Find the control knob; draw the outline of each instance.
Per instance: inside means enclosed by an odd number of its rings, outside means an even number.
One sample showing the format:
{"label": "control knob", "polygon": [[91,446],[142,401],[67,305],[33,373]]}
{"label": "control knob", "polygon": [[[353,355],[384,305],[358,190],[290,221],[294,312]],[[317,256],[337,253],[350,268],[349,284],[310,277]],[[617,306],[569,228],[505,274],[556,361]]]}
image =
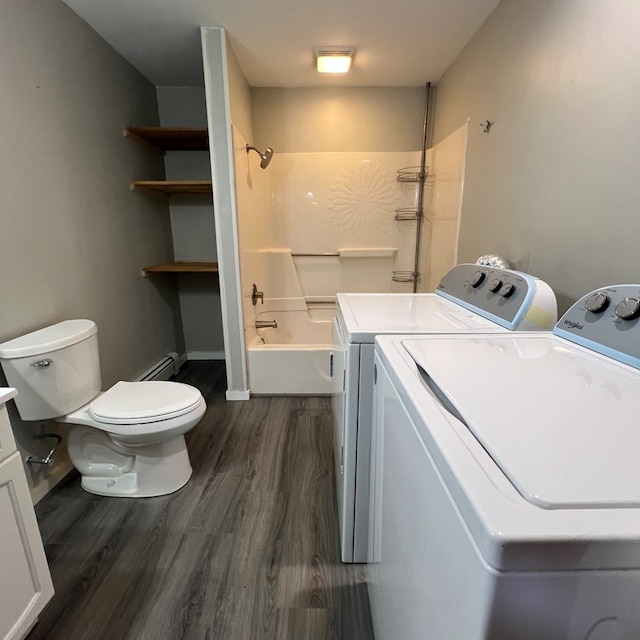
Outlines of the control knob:
{"label": "control knob", "polygon": [[501,287],[503,283],[500,279],[496,278],[491,282],[489,286],[489,290],[492,292],[497,292]]}
{"label": "control knob", "polygon": [[608,296],[601,292],[598,292],[593,294],[586,300],[585,304],[585,308],[589,311],[593,313],[601,313],[605,311],[609,305],[610,299]]}
{"label": "control knob", "polygon": [[475,289],[481,286],[484,281],[486,277],[485,273],[481,271],[477,271],[472,276],[470,281],[471,287]]}
{"label": "control knob", "polygon": [[509,298],[510,297],[515,293],[516,289],[515,285],[514,285],[510,283],[505,283],[502,287],[499,292],[499,295],[505,298]]}
{"label": "control knob", "polygon": [[615,315],[623,320],[631,320],[637,318],[640,314],[640,302],[637,298],[626,297],[617,304],[615,308]]}

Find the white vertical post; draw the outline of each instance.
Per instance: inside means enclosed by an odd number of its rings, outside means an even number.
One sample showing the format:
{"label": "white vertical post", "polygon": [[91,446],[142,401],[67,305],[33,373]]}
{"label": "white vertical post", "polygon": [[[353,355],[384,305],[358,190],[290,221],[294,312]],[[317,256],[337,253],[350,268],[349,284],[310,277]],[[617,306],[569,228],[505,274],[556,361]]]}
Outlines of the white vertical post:
{"label": "white vertical post", "polygon": [[205,88],[213,189],[213,196],[220,288],[227,382],[227,400],[245,400],[249,398],[246,363],[242,304],[233,154],[225,29],[219,27],[201,27]]}

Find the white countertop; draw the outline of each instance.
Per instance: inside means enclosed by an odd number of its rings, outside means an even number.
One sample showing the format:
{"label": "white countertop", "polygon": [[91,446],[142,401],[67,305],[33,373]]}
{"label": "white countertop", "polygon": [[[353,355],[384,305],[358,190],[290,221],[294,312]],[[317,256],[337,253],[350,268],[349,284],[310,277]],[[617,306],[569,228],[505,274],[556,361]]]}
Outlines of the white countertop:
{"label": "white countertop", "polygon": [[5,404],[9,400],[17,395],[16,389],[8,387],[0,387],[0,405]]}

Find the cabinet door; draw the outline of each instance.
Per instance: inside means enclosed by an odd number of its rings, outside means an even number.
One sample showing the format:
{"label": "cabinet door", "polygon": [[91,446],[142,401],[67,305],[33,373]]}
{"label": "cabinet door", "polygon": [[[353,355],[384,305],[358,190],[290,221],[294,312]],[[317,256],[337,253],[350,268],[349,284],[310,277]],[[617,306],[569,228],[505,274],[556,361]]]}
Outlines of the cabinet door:
{"label": "cabinet door", "polygon": [[0,640],[18,640],[23,638],[36,621],[37,617],[53,594],[53,587],[36,519],[19,453],[16,452],[0,464]]}
{"label": "cabinet door", "polygon": [[6,458],[7,458],[16,451],[16,445],[8,418],[6,406],[4,404],[0,406],[0,462]]}

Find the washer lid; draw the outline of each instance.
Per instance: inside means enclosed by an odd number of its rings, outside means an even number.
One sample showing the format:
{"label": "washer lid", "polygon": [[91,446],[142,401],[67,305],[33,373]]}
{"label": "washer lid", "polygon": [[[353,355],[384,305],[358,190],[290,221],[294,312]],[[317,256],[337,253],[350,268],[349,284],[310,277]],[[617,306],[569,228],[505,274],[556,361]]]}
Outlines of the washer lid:
{"label": "washer lid", "polygon": [[544,509],[640,508],[640,428],[636,417],[640,414],[640,372],[557,337],[503,334],[492,336],[458,336],[403,340],[403,345],[420,368],[433,396],[441,395],[441,404],[463,422],[515,488],[528,502]]}
{"label": "washer lid", "polygon": [[202,397],[198,389],[186,384],[167,381],[154,381],[128,382],[120,381],[90,404],[89,412],[96,421],[114,424],[138,424],[176,417],[192,410]]}
{"label": "washer lid", "polygon": [[82,319],[75,319],[61,322],[56,324],[24,335],[0,344],[0,359],[11,359],[38,355],[63,348],[80,342],[93,335],[98,331],[96,325],[92,320]]}
{"label": "washer lid", "polygon": [[354,343],[373,343],[376,335],[390,334],[437,333],[502,332],[506,330],[497,324],[451,301],[434,294],[361,294],[339,293],[337,299],[347,333],[348,341]]}

